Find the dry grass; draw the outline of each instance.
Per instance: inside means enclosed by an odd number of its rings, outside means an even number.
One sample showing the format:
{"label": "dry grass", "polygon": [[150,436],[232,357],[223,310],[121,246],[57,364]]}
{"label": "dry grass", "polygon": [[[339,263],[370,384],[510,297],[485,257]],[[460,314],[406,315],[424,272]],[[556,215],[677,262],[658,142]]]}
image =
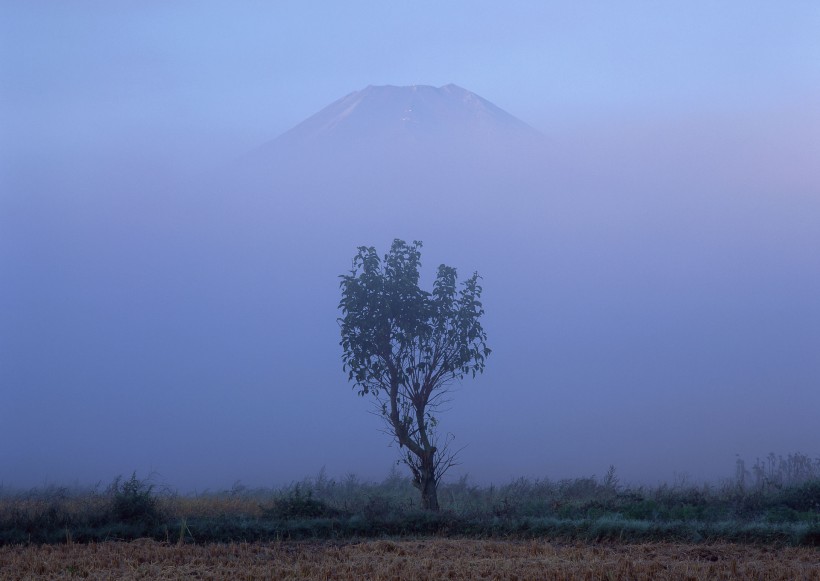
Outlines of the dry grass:
{"label": "dry grass", "polygon": [[0,548],[0,578],[13,579],[283,579],[431,580],[462,579],[524,580],[528,579],[649,580],[753,579],[768,580],[820,580],[820,550],[808,548],[781,548],[729,544],[697,545],[658,543],[628,545],[610,544],[556,544],[541,540],[521,541],[420,539],[416,540],[380,540],[360,542],[285,542],[242,544],[176,545],[148,540],[81,545],[75,544]]}
{"label": "dry grass", "polygon": [[219,496],[207,496],[193,497],[179,496],[158,499],[158,507],[163,513],[188,518],[195,516],[202,518],[216,518],[228,515],[235,515],[239,514],[257,518],[261,516],[264,511],[258,499],[240,496],[221,495]]}

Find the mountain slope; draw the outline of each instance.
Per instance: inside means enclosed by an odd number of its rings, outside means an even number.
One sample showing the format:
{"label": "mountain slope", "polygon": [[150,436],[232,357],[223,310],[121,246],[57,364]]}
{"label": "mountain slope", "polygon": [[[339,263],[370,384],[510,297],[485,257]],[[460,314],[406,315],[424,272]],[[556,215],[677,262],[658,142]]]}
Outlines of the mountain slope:
{"label": "mountain slope", "polygon": [[389,163],[391,159],[403,165],[433,162],[443,156],[448,163],[478,157],[490,159],[496,156],[511,157],[544,150],[547,138],[530,126],[479,96],[453,84],[437,87],[419,85],[401,87],[391,86],[370,86],[341,98],[262,147],[254,157],[278,166],[285,158],[289,166],[299,159],[311,165],[342,158],[346,164]]}
{"label": "mountain slope", "polygon": [[519,211],[515,208],[525,201],[522,192],[534,190],[530,182],[544,183],[544,171],[551,167],[548,139],[540,132],[476,94],[452,84],[436,88],[429,86],[370,86],[339,99],[254,152],[239,190],[258,199],[288,200],[288,207],[297,205],[316,219],[322,214],[335,221],[344,215],[383,208],[393,216],[428,221],[439,219],[438,215],[481,212],[495,216]]}
{"label": "mountain slope", "polygon": [[449,137],[538,139],[540,135],[533,128],[479,96],[455,85],[450,84],[439,88],[418,85],[406,87],[384,86],[371,86],[343,97],[279,137],[276,142],[291,145],[311,145],[323,140],[351,143],[366,140],[401,139],[421,142]]}

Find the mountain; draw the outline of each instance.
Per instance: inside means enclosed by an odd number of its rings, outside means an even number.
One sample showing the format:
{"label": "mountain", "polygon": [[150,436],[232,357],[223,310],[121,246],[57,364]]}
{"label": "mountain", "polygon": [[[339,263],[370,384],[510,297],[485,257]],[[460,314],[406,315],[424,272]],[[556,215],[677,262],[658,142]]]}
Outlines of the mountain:
{"label": "mountain", "polygon": [[438,88],[422,85],[401,87],[391,86],[369,86],[362,90],[351,93],[333,103],[273,141],[276,146],[314,146],[324,142],[351,144],[358,143],[381,143],[389,140],[395,143],[433,145],[438,141],[460,139],[483,140],[506,139],[537,140],[542,136],[527,124],[479,96],[452,83]]}
{"label": "mountain", "polygon": [[527,124],[476,94],[452,84],[436,88],[424,85],[402,86],[370,86],[346,95],[260,148],[253,156],[264,163],[291,167],[300,160],[312,167],[318,156],[336,160],[344,160],[344,164],[387,163],[398,167],[443,161],[450,163],[481,158],[485,162],[494,158],[507,158],[544,151],[547,143],[546,137]]}

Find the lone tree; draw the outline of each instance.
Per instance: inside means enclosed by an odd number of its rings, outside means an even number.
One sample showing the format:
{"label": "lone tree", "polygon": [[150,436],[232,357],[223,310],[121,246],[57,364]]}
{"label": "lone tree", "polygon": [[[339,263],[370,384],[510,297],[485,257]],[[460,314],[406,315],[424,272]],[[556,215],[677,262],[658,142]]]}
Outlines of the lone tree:
{"label": "lone tree", "polygon": [[448,386],[455,380],[482,372],[490,350],[486,344],[486,335],[479,321],[484,312],[480,299],[479,275],[475,273],[457,288],[457,269],[443,265],[439,266],[432,293],[419,289],[420,242],[407,243],[397,238],[382,261],[373,247],[359,247],[350,274],[340,276],[342,296],[339,306],[343,315],[340,319],[344,367],[360,396],[372,395],[377,411],[387,425],[386,433],[392,436],[402,450],[401,461],[407,464],[412,472],[414,485],[420,490],[423,509],[438,510],[437,487],[442,476],[454,463],[454,455],[436,433],[437,414],[447,402]]}

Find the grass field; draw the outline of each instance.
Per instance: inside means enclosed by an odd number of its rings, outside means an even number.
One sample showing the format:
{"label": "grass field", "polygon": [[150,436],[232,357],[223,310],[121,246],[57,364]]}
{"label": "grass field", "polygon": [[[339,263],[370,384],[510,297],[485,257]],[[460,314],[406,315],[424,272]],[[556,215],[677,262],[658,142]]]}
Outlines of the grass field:
{"label": "grass field", "polygon": [[83,543],[146,538],[172,543],[180,540],[199,544],[284,541],[350,541],[354,539],[408,538],[539,539],[564,542],[631,542],[746,543],[771,546],[820,547],[820,461],[793,454],[780,462],[770,461],[771,470],[754,470],[750,479],[742,469],[737,479],[717,485],[664,484],[653,488],[621,486],[611,470],[602,480],[591,477],[557,481],[517,479],[501,486],[475,486],[465,479],[440,485],[441,513],[419,510],[417,492],[408,478],[395,472],[381,483],[359,481],[353,476],[338,482],[323,475],[281,488],[249,489],[238,484],[228,491],[181,495],[133,475],[128,479],[117,478],[108,488],[73,489],[53,487],[17,491],[0,489],[0,546]]}
{"label": "grass field", "polygon": [[691,580],[747,579],[820,580],[820,461],[794,455],[778,463],[770,460],[768,472],[738,470],[738,479],[718,485],[681,483],[650,488],[620,486],[612,470],[603,480],[592,477],[558,481],[517,479],[503,486],[478,487],[463,480],[441,485],[442,512],[419,511],[416,492],[408,478],[394,473],[381,483],[362,482],[351,476],[338,482],[323,475],[278,489],[248,489],[238,484],[228,491],[182,496],[145,480],[116,478],[108,488],[72,489],[52,487],[22,491],[0,490],[0,579],[355,579],[359,580],[488,579]]}
{"label": "grass field", "polygon": [[813,548],[773,547],[719,543],[698,545],[667,543],[628,544],[608,543],[554,543],[541,540],[514,541],[454,539],[422,539],[349,541],[341,542],[323,541],[186,545],[142,539],[137,541],[33,546],[8,546],[0,548],[0,574],[3,579],[278,579],[330,580],[335,579],[384,580],[492,579],[498,580],[559,579],[618,580],[717,580],[721,579],[798,580],[820,580],[820,551]]}
{"label": "grass field", "polygon": [[352,476],[337,481],[323,474],[278,488],[249,489],[238,483],[226,491],[180,494],[147,478],[116,478],[109,486],[84,488],[48,487],[25,490],[0,489],[0,581],[30,579],[297,579],[413,580],[484,579],[694,580],[747,579],[820,580],[820,460],[797,454],[757,462],[749,471],[740,461],[735,479],[715,484],[679,482],[652,487],[620,485],[613,467],[603,478],[588,477],[556,481],[519,478],[502,485],[478,486],[465,479],[440,485],[441,512],[420,511],[417,492],[404,474],[392,473],[382,482],[363,482]]}

